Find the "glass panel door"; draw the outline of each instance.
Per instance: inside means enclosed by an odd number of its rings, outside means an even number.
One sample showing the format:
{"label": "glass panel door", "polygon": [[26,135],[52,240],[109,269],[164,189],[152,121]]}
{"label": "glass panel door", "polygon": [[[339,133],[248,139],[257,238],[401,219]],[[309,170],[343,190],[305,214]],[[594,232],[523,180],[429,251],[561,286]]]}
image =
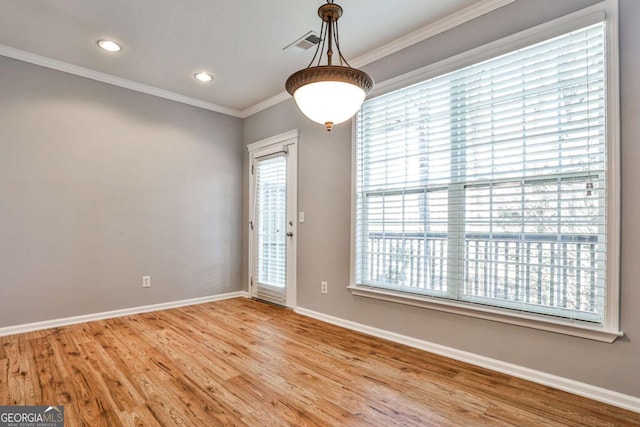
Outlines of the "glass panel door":
{"label": "glass panel door", "polygon": [[255,297],[268,301],[284,305],[286,297],[287,271],[287,240],[292,234],[288,236],[287,219],[287,157],[285,153],[278,154],[257,159],[254,166],[255,182],[255,205],[254,226],[256,250],[254,278],[255,290]]}

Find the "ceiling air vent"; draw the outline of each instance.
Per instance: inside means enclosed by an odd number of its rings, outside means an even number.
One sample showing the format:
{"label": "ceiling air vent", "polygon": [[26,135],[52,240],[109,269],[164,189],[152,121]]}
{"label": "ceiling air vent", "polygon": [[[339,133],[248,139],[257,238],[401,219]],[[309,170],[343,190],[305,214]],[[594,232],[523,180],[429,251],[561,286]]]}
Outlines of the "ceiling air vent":
{"label": "ceiling air vent", "polygon": [[315,47],[321,40],[321,39],[315,31],[309,31],[301,37],[295,41],[284,48],[283,50],[290,53],[301,53]]}

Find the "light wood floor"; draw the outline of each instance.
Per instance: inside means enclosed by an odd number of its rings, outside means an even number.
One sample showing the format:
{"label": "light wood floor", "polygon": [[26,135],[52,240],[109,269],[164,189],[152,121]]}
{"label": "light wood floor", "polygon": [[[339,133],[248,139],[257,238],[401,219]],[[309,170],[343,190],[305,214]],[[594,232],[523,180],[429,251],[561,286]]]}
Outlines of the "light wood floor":
{"label": "light wood floor", "polygon": [[66,426],[171,425],[198,426],[231,425],[267,426],[418,425],[494,425],[537,426],[550,425],[575,426],[640,425],[640,415],[539,385],[319,322],[267,304],[243,299],[230,300],[0,338],[0,404],[19,405],[65,405]]}

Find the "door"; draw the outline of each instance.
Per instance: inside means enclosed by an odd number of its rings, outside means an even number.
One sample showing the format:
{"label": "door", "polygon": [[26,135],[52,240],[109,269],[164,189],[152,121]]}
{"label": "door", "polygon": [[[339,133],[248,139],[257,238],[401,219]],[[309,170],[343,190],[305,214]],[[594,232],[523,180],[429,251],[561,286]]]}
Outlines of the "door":
{"label": "door", "polygon": [[255,143],[249,146],[251,163],[251,181],[250,202],[251,216],[249,224],[250,230],[250,265],[249,278],[250,294],[254,298],[289,307],[295,307],[295,279],[296,217],[297,137],[273,143],[273,139],[267,140],[268,144]]}

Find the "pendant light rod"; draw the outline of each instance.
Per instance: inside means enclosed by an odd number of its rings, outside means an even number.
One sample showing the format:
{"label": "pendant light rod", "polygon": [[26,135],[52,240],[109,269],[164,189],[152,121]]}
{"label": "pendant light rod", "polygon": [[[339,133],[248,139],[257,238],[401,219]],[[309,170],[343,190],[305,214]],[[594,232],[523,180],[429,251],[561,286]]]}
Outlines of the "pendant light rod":
{"label": "pendant light rod", "polygon": [[343,13],[343,9],[332,1],[321,6],[318,10],[318,15],[323,21],[325,39],[328,43],[327,52],[327,65],[331,67],[333,56],[333,44],[335,40],[339,56],[341,56],[339,45],[336,38],[337,34],[337,22]]}
{"label": "pendant light rod", "polygon": [[333,38],[333,23],[332,18],[330,15],[328,18],[328,38],[327,59],[328,65],[331,66],[332,64],[333,48],[332,50]]}

